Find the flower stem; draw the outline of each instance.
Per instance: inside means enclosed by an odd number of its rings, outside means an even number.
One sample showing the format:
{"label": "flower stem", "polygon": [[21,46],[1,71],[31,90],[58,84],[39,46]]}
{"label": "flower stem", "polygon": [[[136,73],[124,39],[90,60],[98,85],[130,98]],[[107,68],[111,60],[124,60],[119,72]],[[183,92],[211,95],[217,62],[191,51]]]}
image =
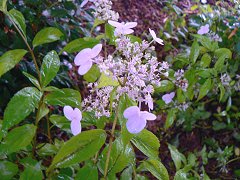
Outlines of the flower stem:
{"label": "flower stem", "polygon": [[118,116],[118,106],[116,112],[116,113],[113,124],[111,132],[110,140],[109,141],[109,145],[108,149],[107,156],[105,164],[104,175],[104,179],[106,179],[108,171],[108,169],[110,158],[112,147],[113,142],[114,138],[115,127],[116,127]]}

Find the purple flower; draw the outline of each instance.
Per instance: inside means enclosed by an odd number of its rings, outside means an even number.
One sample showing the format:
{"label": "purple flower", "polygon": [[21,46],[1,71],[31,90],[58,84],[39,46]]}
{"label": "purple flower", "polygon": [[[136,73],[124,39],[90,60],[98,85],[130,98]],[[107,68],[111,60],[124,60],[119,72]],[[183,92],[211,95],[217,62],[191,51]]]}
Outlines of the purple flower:
{"label": "purple flower", "polygon": [[93,59],[98,56],[102,49],[102,44],[98,44],[92,48],[93,49],[89,48],[84,49],[78,53],[74,60],[74,63],[78,66],[80,66],[78,70],[79,75],[83,75],[87,73],[89,71],[93,64]]}
{"label": "purple flower", "polygon": [[126,119],[128,119],[126,125],[127,128],[130,133],[135,134],[136,134],[142,131],[146,125],[147,120],[155,120],[156,118],[157,117],[153,114],[146,111],[140,111],[139,107],[135,106],[132,106],[128,108],[124,111],[124,114],[123,114]]}
{"label": "purple flower", "polygon": [[206,34],[209,32],[209,24],[204,25],[206,26],[201,26],[197,33],[201,35]]}
{"label": "purple flower", "polygon": [[162,45],[164,45],[163,42],[163,40],[159,38],[157,38],[156,33],[152,30],[149,28],[149,31],[154,41]]}
{"label": "purple flower", "polygon": [[95,2],[97,0],[84,0],[81,4],[80,6],[81,8],[85,6],[89,1],[91,2]]}
{"label": "purple flower", "polygon": [[77,108],[73,109],[72,107],[68,106],[64,106],[63,110],[65,118],[66,117],[70,122],[71,120],[71,131],[74,136],[80,133],[81,133],[81,124],[80,122],[82,118],[82,114],[80,110]]}
{"label": "purple flower", "polygon": [[171,92],[171,93],[163,95],[162,98],[162,99],[166,104],[170,104],[168,103],[172,102],[173,97],[174,99],[175,93],[176,92]]}
{"label": "purple flower", "polygon": [[116,28],[114,34],[116,35],[114,36],[125,35],[130,34],[134,32],[135,31],[130,28],[133,28],[137,26],[137,22],[133,22],[123,23],[125,22],[120,23],[116,21],[109,20],[108,23]]}

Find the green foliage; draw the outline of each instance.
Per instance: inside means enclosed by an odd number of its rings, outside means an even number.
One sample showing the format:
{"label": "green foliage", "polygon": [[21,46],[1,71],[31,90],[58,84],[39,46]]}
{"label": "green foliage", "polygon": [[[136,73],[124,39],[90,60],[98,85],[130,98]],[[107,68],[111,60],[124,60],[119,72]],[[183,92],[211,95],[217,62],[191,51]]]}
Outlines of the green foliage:
{"label": "green foliage", "polygon": [[10,179],[12,179],[14,175],[16,175],[18,171],[18,166],[15,164],[11,162],[7,161],[0,161],[0,167],[1,171],[0,172],[1,178],[5,180]]}

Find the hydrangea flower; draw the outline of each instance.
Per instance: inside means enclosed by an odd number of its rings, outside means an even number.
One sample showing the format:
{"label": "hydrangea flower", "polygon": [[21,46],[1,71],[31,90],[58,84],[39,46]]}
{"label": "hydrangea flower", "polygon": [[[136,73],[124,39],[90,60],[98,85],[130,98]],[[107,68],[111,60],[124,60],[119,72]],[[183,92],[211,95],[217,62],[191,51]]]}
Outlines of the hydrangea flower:
{"label": "hydrangea flower", "polygon": [[175,93],[176,92],[171,92],[171,93],[163,95],[162,98],[162,99],[166,104],[170,104],[168,103],[172,102],[173,97],[174,99]]}
{"label": "hydrangea flower", "polygon": [[80,110],[77,108],[73,109],[72,107],[68,106],[64,106],[63,110],[65,118],[66,117],[70,122],[71,120],[71,131],[74,136],[80,133],[81,133],[81,124],[80,122],[82,118],[82,114]]}
{"label": "hydrangea flower", "polygon": [[197,33],[201,35],[206,34],[209,32],[209,24],[204,25],[206,26],[201,26]]}
{"label": "hydrangea flower", "polygon": [[164,45],[163,42],[163,40],[159,38],[157,38],[156,33],[152,30],[149,28],[149,31],[154,41],[162,45]]}
{"label": "hydrangea flower", "polygon": [[79,75],[83,75],[87,73],[89,71],[93,64],[93,59],[97,57],[101,51],[102,49],[102,44],[98,44],[92,48],[93,49],[89,48],[84,49],[78,53],[74,60],[75,65],[80,66],[78,70]]}
{"label": "hydrangea flower", "polygon": [[128,118],[126,125],[128,131],[133,134],[136,134],[142,131],[146,125],[147,120],[155,120],[156,118],[157,117],[153,114],[146,111],[140,111],[139,107],[135,106],[132,106],[128,108],[124,111],[124,116],[127,120]]}
{"label": "hydrangea flower", "polygon": [[126,35],[130,34],[134,32],[135,31],[131,29],[137,26],[137,22],[133,22],[123,23],[125,22],[120,23],[115,21],[109,20],[108,23],[116,28],[114,34],[116,36],[122,35]]}

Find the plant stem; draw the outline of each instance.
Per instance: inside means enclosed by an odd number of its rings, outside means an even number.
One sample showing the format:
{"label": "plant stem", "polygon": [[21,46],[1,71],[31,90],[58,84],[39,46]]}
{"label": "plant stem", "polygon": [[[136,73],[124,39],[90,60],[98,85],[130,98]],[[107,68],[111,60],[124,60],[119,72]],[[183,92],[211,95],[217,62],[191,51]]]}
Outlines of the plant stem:
{"label": "plant stem", "polygon": [[28,43],[26,38],[22,33],[20,29],[19,29],[15,23],[11,18],[8,14],[8,16],[9,18],[12,23],[20,35],[24,41],[27,47],[28,48],[33,60],[33,61],[35,65],[36,70],[38,75],[39,81],[41,77],[40,75],[40,72],[37,62],[36,58],[32,49]]}
{"label": "plant stem", "polygon": [[108,168],[110,159],[111,149],[112,151],[112,146],[114,138],[115,127],[116,127],[118,116],[117,118],[118,112],[118,108],[117,106],[116,112],[116,116],[115,116],[111,132],[111,134],[109,142],[109,146],[107,154],[107,156],[105,164],[104,177],[104,179],[106,179],[108,171]]}

